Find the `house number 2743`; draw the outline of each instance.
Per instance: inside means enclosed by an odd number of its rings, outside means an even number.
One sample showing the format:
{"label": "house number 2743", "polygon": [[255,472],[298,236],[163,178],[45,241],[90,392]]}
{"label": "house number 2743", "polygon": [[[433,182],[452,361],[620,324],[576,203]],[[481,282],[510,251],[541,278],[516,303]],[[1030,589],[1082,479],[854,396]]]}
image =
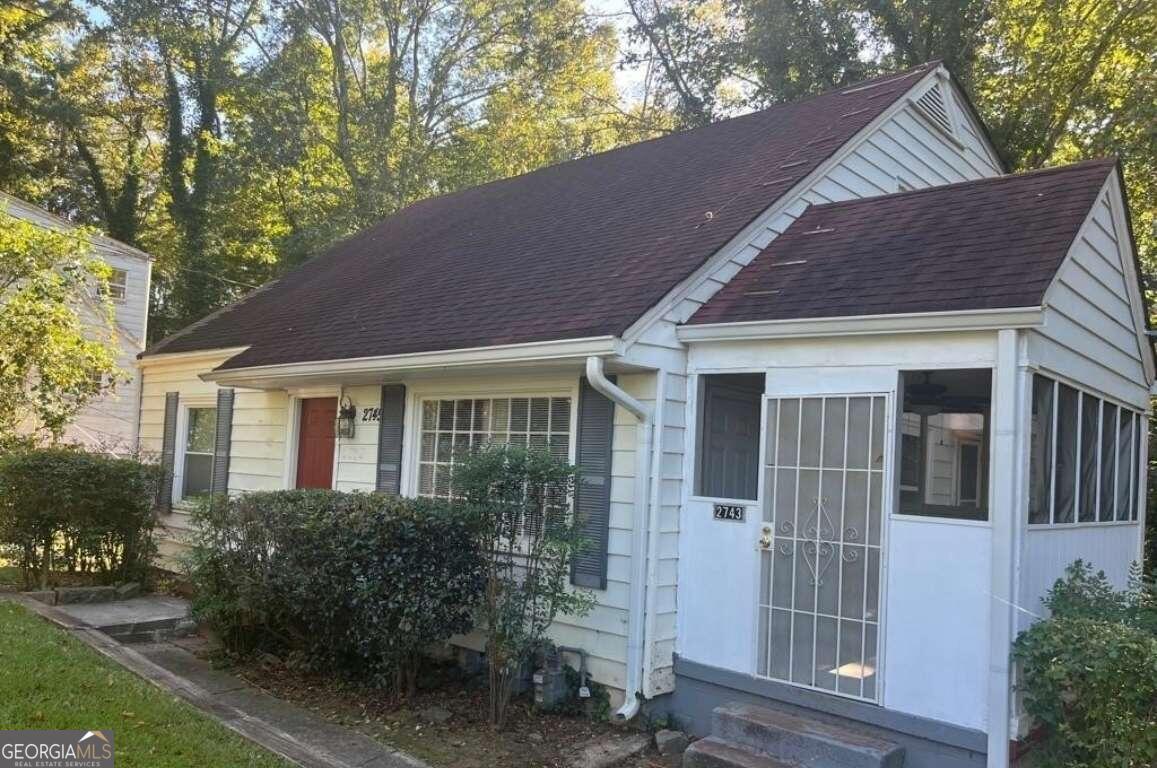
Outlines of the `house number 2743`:
{"label": "house number 2743", "polygon": [[717,520],[723,520],[741,522],[745,520],[745,507],[741,505],[715,503],[713,509],[713,518]]}

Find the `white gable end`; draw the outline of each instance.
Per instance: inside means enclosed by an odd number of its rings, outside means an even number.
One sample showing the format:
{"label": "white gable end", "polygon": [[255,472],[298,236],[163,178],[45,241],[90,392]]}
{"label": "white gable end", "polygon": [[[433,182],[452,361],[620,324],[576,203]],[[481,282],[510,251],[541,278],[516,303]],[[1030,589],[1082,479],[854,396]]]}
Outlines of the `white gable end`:
{"label": "white gable end", "polygon": [[1115,170],[1110,176],[1081,228],[1045,297],[1045,325],[1029,337],[1036,359],[1055,373],[1098,385],[1105,393],[1142,407],[1147,406],[1147,393],[1154,380],[1152,352],[1146,336],[1141,297],[1130,238],[1125,226],[1124,211]]}

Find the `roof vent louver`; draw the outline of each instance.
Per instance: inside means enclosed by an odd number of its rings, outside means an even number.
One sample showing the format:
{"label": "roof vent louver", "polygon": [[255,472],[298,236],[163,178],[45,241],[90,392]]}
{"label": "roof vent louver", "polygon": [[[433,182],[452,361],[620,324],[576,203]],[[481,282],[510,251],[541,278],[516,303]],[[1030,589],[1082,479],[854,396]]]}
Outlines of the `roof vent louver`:
{"label": "roof vent louver", "polygon": [[935,84],[916,100],[916,104],[924,115],[937,127],[950,136],[954,135],[953,122],[950,112],[950,106],[947,101],[941,84]]}

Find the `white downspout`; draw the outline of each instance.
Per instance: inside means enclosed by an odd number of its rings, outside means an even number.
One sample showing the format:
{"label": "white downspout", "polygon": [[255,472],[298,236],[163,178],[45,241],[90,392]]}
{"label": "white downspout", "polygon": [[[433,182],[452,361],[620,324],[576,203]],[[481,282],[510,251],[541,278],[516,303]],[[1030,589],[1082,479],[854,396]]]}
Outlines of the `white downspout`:
{"label": "white downspout", "polygon": [[616,721],[630,720],[638,713],[640,706],[639,694],[642,688],[642,674],[645,634],[645,610],[647,594],[647,534],[649,526],[649,499],[653,412],[651,408],[616,385],[605,376],[602,357],[592,356],[586,360],[586,376],[592,387],[616,404],[625,408],[636,418],[636,475],[635,502],[632,518],[631,581],[629,587],[629,601],[625,696],[624,704],[613,714]]}

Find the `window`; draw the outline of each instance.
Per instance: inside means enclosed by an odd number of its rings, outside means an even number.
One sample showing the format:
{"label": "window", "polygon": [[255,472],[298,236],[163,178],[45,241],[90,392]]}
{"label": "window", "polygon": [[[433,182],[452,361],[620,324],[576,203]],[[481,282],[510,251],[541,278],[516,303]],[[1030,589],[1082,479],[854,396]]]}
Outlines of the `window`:
{"label": "window", "polygon": [[455,462],[471,449],[490,442],[507,443],[547,451],[560,459],[568,460],[570,455],[571,397],[508,397],[500,398],[426,400],[422,402],[422,423],[420,441],[418,495],[450,499],[452,495],[451,480]]}
{"label": "window", "polygon": [[122,269],[112,268],[109,274],[106,285],[102,286],[100,293],[104,295],[116,302],[122,302],[126,299],[127,293],[127,271]]}
{"label": "window", "polygon": [[697,495],[717,498],[755,500],[758,492],[760,421],[765,383],[765,374],[719,374],[703,376],[697,487]]}
{"label": "window", "polygon": [[1141,417],[1139,413],[1108,402],[1037,373],[1033,381],[1031,436],[1029,521],[1032,525],[1137,521],[1140,483],[1140,451]]}
{"label": "window", "polygon": [[991,402],[991,369],[960,369],[903,372],[904,407],[900,425],[900,514],[975,520],[987,520],[989,417]]}
{"label": "window", "polygon": [[187,409],[187,424],[184,444],[183,471],[181,498],[186,499],[207,495],[210,491],[216,432],[216,407],[194,407]]}

